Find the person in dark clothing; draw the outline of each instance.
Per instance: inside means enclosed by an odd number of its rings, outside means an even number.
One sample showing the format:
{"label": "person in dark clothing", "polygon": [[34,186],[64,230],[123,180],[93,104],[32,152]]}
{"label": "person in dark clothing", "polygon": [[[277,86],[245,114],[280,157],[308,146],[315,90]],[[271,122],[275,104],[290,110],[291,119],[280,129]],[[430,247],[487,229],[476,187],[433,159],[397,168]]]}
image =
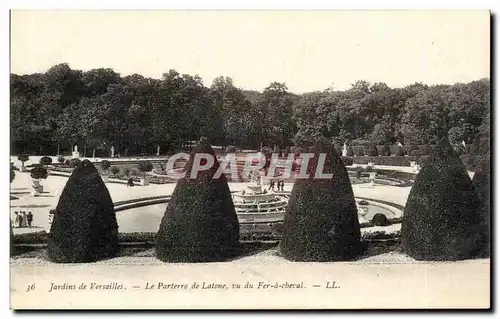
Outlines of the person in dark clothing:
{"label": "person in dark clothing", "polygon": [[33,219],[33,214],[30,212],[32,211],[30,211],[27,216],[27,223],[29,228],[31,228],[31,226]]}
{"label": "person in dark clothing", "polygon": [[270,182],[269,190],[271,190],[271,188],[274,192],[275,182],[276,181],[272,180]]}
{"label": "person in dark clothing", "polygon": [[127,182],[127,186],[129,187],[133,187],[134,185],[133,179],[131,178],[129,178]]}

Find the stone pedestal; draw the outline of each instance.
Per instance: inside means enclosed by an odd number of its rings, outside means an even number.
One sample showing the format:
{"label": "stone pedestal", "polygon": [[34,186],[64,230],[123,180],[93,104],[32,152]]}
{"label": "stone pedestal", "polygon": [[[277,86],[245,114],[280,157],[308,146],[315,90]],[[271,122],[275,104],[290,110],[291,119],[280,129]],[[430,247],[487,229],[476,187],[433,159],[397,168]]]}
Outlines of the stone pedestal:
{"label": "stone pedestal", "polygon": [[73,151],[72,154],[72,158],[80,158],[80,153],[77,151]]}
{"label": "stone pedestal", "polygon": [[144,186],[148,186],[149,184],[149,180],[148,182],[147,178],[141,178],[140,185]]}
{"label": "stone pedestal", "polygon": [[107,175],[101,175],[101,177],[104,183],[108,183],[109,181],[109,175],[105,174]]}
{"label": "stone pedestal", "polygon": [[37,196],[41,193],[43,193],[43,185],[41,185],[39,180],[33,180],[33,189],[32,194],[33,196]]}

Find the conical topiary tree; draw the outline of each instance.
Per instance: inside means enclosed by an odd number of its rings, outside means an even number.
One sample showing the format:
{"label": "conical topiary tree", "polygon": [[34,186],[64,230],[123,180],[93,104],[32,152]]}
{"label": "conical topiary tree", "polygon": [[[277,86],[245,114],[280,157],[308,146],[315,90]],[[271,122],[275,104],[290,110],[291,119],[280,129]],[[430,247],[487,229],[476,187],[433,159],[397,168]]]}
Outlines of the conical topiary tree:
{"label": "conical topiary tree", "polygon": [[[341,159],[334,149],[327,140],[319,140],[312,150],[316,156],[309,161],[308,169],[309,179],[296,180],[285,212],[283,228],[283,235],[280,245],[281,254],[287,259],[295,261],[335,261],[346,260],[353,257],[359,252],[360,244],[360,228],[355,200],[347,171]],[[314,178],[320,153],[326,154],[323,172],[333,174],[332,179],[322,179]]]}
{"label": "conical topiary tree", "polygon": [[379,156],[378,151],[375,144],[371,144],[368,150],[368,155],[371,156]]}
{"label": "conical topiary tree", "polygon": [[484,160],[479,163],[479,166],[475,173],[473,177],[472,182],[479,197],[480,203],[480,207],[478,211],[481,221],[481,232],[483,240],[482,243],[482,248],[479,254],[481,256],[490,256],[490,219],[491,213],[490,198],[491,180],[490,167],[490,163],[489,154]]}
{"label": "conical topiary tree", "polygon": [[116,254],[119,248],[118,241],[118,227],[113,203],[109,192],[93,164],[87,160],[83,160],[74,170],[67,182],[60,196],[48,238],[48,258],[54,262],[61,263],[82,263],[95,261],[103,258],[112,257]]}
{"label": "conical topiary tree", "polygon": [[352,146],[348,146],[347,151],[347,156],[352,157],[354,156],[354,151]]}
{"label": "conical topiary tree", "polygon": [[[219,165],[218,161],[207,139],[202,138],[191,154],[186,169],[186,176],[178,181],[160,225],[156,240],[156,254],[158,259],[167,262],[206,262],[222,260],[234,255],[239,250],[239,224],[225,174],[213,179]],[[190,178],[196,154],[208,154],[214,159],[214,165],[208,170],[199,172],[194,178]]]}
{"label": "conical topiary tree", "polygon": [[391,154],[390,147],[386,144],[384,144],[384,145],[381,152],[381,156],[390,156]]}
{"label": "conical topiary tree", "polygon": [[405,155],[404,150],[401,146],[397,146],[396,150],[395,151],[395,156],[403,156]]}
{"label": "conical topiary tree", "polygon": [[406,205],[402,222],[402,245],[407,254],[418,260],[457,260],[471,258],[476,254],[481,244],[479,209],[479,199],[465,168],[447,140],[443,139],[436,146],[419,173],[410,192]]}

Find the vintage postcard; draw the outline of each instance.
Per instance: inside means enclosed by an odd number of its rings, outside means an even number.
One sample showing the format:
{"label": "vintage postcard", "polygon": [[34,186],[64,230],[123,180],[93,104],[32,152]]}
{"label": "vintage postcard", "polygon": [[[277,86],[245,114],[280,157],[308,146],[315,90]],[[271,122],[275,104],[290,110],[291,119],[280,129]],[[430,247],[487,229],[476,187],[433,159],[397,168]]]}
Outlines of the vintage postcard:
{"label": "vintage postcard", "polygon": [[269,11],[11,10],[10,129],[10,307],[15,310],[36,309],[487,309],[491,308],[490,247],[490,143],[491,137],[490,28],[491,14],[488,10],[390,11]]}

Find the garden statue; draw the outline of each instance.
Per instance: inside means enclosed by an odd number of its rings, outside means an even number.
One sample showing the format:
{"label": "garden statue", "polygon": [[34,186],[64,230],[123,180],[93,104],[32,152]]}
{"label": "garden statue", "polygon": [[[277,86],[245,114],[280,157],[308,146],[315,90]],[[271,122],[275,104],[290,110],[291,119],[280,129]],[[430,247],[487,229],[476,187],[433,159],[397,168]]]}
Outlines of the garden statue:
{"label": "garden statue", "polygon": [[370,186],[374,186],[374,182],[376,177],[376,172],[370,172]]}
{"label": "garden statue", "polygon": [[253,183],[258,186],[261,186],[261,177],[258,171],[257,170],[253,170],[251,174],[251,179],[252,183]]}
{"label": "garden statue", "polygon": [[75,145],[73,150],[72,157],[73,158],[79,158],[80,156],[79,152],[78,151],[78,147],[79,146]]}
{"label": "garden statue", "polygon": [[114,146],[111,146],[110,153],[110,157],[113,158],[114,157],[114,153],[115,151]]}
{"label": "garden statue", "polygon": [[343,156],[345,156],[343,157],[347,156],[347,146],[345,141],[343,148],[342,155]]}

